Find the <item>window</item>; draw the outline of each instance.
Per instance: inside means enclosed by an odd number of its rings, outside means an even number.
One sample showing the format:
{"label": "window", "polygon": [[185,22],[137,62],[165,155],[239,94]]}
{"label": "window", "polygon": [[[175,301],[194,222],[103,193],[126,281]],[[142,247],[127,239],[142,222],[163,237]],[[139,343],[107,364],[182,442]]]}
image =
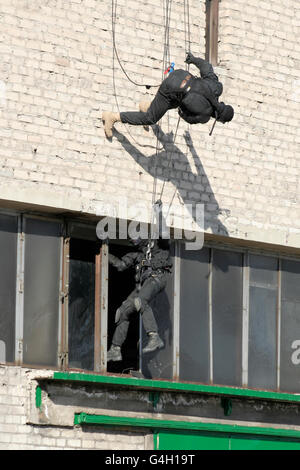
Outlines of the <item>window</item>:
{"label": "window", "polygon": [[181,252],[180,285],[180,380],[191,380],[208,383],[210,375],[209,366],[210,345],[209,336],[209,325],[210,321],[209,312],[209,293],[210,271],[210,252],[208,247],[196,252],[184,250],[182,246]]}
{"label": "window", "polygon": [[69,267],[69,286],[68,325],[68,363],[70,368],[77,368],[89,370],[94,370],[94,334],[95,312],[95,263],[97,248],[97,242],[72,238],[70,242]]}
{"label": "window", "polygon": [[288,260],[281,260],[281,291],[280,314],[280,387],[283,391],[296,392],[300,392],[300,376],[299,372],[300,364],[300,291],[299,287],[300,271],[300,262]]}
{"label": "window", "polygon": [[196,253],[185,251],[183,246],[181,252],[180,285],[180,375],[180,380],[192,380],[207,383],[212,382],[217,384],[242,385],[242,291],[243,279],[241,254],[227,251],[205,248]]}
{"label": "window", "polygon": [[57,366],[59,311],[60,258],[61,242],[61,225],[55,222],[31,218],[23,219],[25,238],[24,274],[23,335],[23,363],[28,364],[37,364],[53,366]]}
{"label": "window", "polygon": [[300,297],[299,293],[300,261],[252,253],[247,251],[235,252],[213,248],[205,248],[196,255],[181,251],[180,286],[181,305],[180,310],[180,379],[185,380],[226,385],[245,386],[252,388],[300,392]]}
{"label": "window", "polygon": [[101,244],[96,235],[96,225],[31,215],[3,212],[0,216],[1,281],[0,286],[0,362],[22,364],[64,369],[76,369],[102,372],[127,373],[131,370],[139,370],[146,378],[176,380],[281,391],[295,393],[300,393],[300,296],[299,292],[300,260],[244,248],[238,249],[207,244],[200,251],[186,251],[182,242],[171,243],[172,271],[166,288],[154,300],[152,306],[165,347],[151,354],[143,355],[141,351],[147,339],[139,315],[133,320],[124,348],[122,361],[107,364],[106,356],[115,326],[115,312],[135,286],[133,271],[118,272],[107,264],[109,251],[119,258],[132,249],[125,240]]}
{"label": "window", "polygon": [[269,257],[250,255],[250,275],[249,298],[249,350],[248,355],[249,359],[248,372],[248,384],[250,387],[276,389],[277,377],[276,357],[277,355],[277,314],[278,292],[278,259]]}

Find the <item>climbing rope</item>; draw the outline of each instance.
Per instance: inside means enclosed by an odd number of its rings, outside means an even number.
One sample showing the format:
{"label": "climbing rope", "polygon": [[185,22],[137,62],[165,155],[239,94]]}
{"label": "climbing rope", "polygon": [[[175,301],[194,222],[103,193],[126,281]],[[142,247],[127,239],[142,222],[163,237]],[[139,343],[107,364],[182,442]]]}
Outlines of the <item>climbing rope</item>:
{"label": "climbing rope", "polygon": [[157,84],[150,84],[152,85],[138,83],[135,81],[129,76],[122,63],[119,56],[116,44],[116,38],[115,29],[117,14],[117,0],[112,0],[112,31],[113,49],[118,62],[121,69],[129,81],[135,85],[136,86],[140,87],[144,87],[144,85],[147,89],[159,87],[161,83]]}
{"label": "climbing rope", "polygon": [[[129,76],[122,63],[119,56],[116,43],[116,30],[117,8],[117,0],[112,0],[112,9],[111,13],[112,21],[113,60],[113,86],[115,99],[118,110],[120,112],[117,96],[114,69],[115,71],[115,58],[116,58],[121,69],[128,80],[136,86],[143,87],[144,85],[147,89],[159,87],[161,83],[151,85],[138,83]],[[162,64],[162,81],[164,78],[164,74],[170,61],[170,27],[172,0],[164,0],[163,4],[164,26],[164,42]],[[164,147],[159,148],[159,139],[157,135],[156,142],[154,164],[154,173],[152,195],[152,206],[151,227],[153,226],[155,214],[157,215],[157,210],[155,211],[156,203],[161,201],[166,181],[166,178],[163,183],[158,201],[156,201],[157,183],[157,162],[158,154]],[[184,0],[184,19],[185,41],[185,52],[190,51],[190,30],[189,7],[189,0]],[[152,238],[150,233],[147,251],[147,256],[151,258],[151,252]],[[153,146],[138,143],[128,129],[128,132],[135,143],[141,147],[153,148]],[[179,115],[175,133],[172,144],[175,145],[180,119]],[[172,152],[168,155],[167,149],[166,151],[168,162],[167,168],[169,169],[172,158]]]}
{"label": "climbing rope", "polygon": [[[115,31],[117,12],[117,0],[112,0],[111,7],[112,5],[111,12],[112,33],[113,47],[113,67],[112,65],[113,73],[113,89],[116,105],[119,113],[120,113],[120,109],[117,97],[117,92],[115,78],[115,58],[116,58],[121,68],[128,80],[132,83],[137,86],[147,86],[145,85],[139,84],[132,80],[127,73],[120,60],[117,49],[116,44],[116,36]],[[142,144],[138,142],[127,127],[127,131],[130,136],[135,143],[140,147],[145,148],[155,148],[157,151],[157,146],[155,147],[149,144]],[[151,85],[154,86],[161,86],[159,85]]]}
{"label": "climbing rope", "polygon": [[[185,50],[186,52],[190,51],[191,40],[190,37],[190,25],[189,4],[189,0],[184,0],[184,22],[185,44]],[[174,147],[175,145],[175,141],[176,141],[179,124],[181,119],[179,115],[177,122],[176,129],[172,143]],[[166,150],[168,161],[167,169],[170,169],[170,163],[172,163],[172,152],[169,153],[169,157],[168,158],[168,153]],[[165,179],[162,186],[159,198],[160,202],[162,200],[162,196],[164,191],[166,180],[167,179]],[[188,71],[189,69],[189,65],[191,64],[188,64]],[[154,201],[156,199],[155,195],[154,197]],[[172,199],[173,201],[174,196],[174,194]]]}
{"label": "climbing rope", "polygon": [[[170,61],[170,44],[169,39],[171,14],[172,0],[166,0],[163,4],[164,10],[164,43],[163,56],[162,63],[163,61],[162,74],[162,80],[164,77],[164,72],[166,69],[167,65]],[[157,168],[158,152],[164,148],[159,149],[159,139],[157,134],[156,143],[156,152],[154,160],[154,173],[152,195],[152,204],[151,225],[151,229],[154,225],[154,218],[157,217],[156,204],[157,180]],[[150,231],[148,246],[150,248],[152,241],[152,235]],[[161,201],[161,198],[158,199]]]}
{"label": "climbing rope", "polygon": [[[162,198],[165,186],[167,180],[164,179],[160,194],[158,199],[156,202],[157,174],[157,168],[158,146],[158,136],[157,139],[157,143],[155,161],[155,170],[153,182],[152,201],[152,207],[151,228],[153,225],[155,216],[158,217],[157,209],[157,204],[161,205]],[[170,60],[169,53],[169,29],[171,9],[171,2],[166,1],[166,7],[164,4],[165,12],[165,33],[164,52],[164,56],[169,64]],[[191,40],[190,37],[190,28],[189,5],[189,0],[184,0],[184,19],[185,41],[185,52],[190,51]],[[172,144],[174,147],[176,139],[180,121],[180,117],[179,115],[177,122],[176,128]],[[173,153],[171,151],[168,157],[168,152],[166,149],[166,156],[168,160],[167,169],[170,169],[170,163],[172,163],[172,157]],[[148,249],[151,253],[151,247],[152,240],[150,235],[148,243]],[[176,187],[175,190],[171,201],[173,201],[176,191]],[[163,68],[167,67],[165,63]],[[188,71],[189,69],[189,63],[188,65]]]}

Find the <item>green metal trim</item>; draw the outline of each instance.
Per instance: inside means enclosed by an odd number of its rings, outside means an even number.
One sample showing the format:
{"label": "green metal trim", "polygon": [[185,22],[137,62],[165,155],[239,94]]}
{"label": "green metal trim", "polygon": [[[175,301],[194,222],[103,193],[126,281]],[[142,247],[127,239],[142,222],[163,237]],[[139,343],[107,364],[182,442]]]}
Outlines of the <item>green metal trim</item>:
{"label": "green metal trim", "polygon": [[226,424],[194,422],[186,421],[164,420],[148,418],[137,418],[123,417],[104,415],[92,415],[85,413],[79,413],[74,415],[74,425],[80,425],[84,424],[89,425],[118,426],[134,427],[151,428],[155,430],[161,429],[174,430],[182,430],[197,431],[214,432],[231,433],[240,434],[263,435],[277,437],[286,437],[300,439],[300,431],[278,428],[270,428],[254,426],[247,426]]}
{"label": "green metal trim", "polygon": [[116,377],[92,374],[59,372],[55,372],[53,376],[53,380],[60,380],[80,382],[100,384],[115,385],[137,388],[150,391],[150,390],[176,392],[199,393],[204,393],[228,397],[232,397],[270,400],[290,402],[300,402],[300,394],[295,394],[280,392],[276,392],[260,390],[253,390],[245,388],[238,388],[226,386],[207,385],[155,380],[133,378]]}
{"label": "green metal trim", "polygon": [[42,391],[40,386],[37,386],[36,389],[35,394],[35,398],[36,408],[39,408],[40,410],[42,403]]}
{"label": "green metal trim", "polygon": [[232,412],[232,402],[230,398],[223,397],[222,399],[221,397],[221,405],[224,411],[224,415],[226,416],[230,416]]}
{"label": "green metal trim", "polygon": [[156,409],[156,407],[159,401],[160,397],[160,393],[157,391],[150,391],[149,394],[149,399],[152,403],[153,404],[153,408]]}

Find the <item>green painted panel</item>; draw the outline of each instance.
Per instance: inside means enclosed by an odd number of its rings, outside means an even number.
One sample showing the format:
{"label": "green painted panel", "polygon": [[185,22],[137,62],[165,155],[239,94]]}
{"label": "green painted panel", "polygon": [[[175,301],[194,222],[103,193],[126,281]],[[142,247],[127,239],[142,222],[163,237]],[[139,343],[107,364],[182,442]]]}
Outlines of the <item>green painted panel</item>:
{"label": "green painted panel", "polygon": [[240,435],[231,437],[230,448],[232,450],[300,450],[300,440],[286,439],[280,439],[272,438],[265,436],[258,437],[256,436],[245,435],[245,436]]}
{"label": "green painted panel", "polygon": [[247,435],[233,435],[225,433],[178,431],[173,431],[161,430],[157,435],[156,448],[160,450],[300,450],[300,440],[275,438],[267,436]]}
{"label": "green painted panel", "polygon": [[158,435],[157,441],[157,445],[159,450],[229,450],[229,435],[224,433],[208,433],[186,432],[176,432],[160,431]]}

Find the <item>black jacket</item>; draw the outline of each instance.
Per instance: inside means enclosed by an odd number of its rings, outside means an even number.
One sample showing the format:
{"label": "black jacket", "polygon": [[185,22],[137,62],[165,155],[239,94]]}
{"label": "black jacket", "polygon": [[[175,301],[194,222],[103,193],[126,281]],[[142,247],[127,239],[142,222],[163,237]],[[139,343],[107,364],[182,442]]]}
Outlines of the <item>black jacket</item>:
{"label": "black jacket", "polygon": [[109,258],[109,263],[113,265],[118,271],[123,271],[131,267],[135,267],[136,273],[136,277],[135,275],[136,282],[143,282],[148,277],[159,272],[170,272],[172,265],[168,250],[160,248],[156,240],[152,249],[151,250],[151,257],[148,261],[146,257],[147,245],[146,243],[141,244],[138,251],[128,253],[120,259],[110,253]]}
{"label": "black jacket", "polygon": [[210,63],[200,58],[195,58],[194,63],[200,71],[201,78],[197,77],[193,77],[188,91],[182,99],[179,109],[179,113],[182,118],[190,124],[205,123],[209,121],[210,117],[215,117],[215,113],[218,113],[219,107],[218,98],[221,94],[223,90],[223,86],[216,76]]}

